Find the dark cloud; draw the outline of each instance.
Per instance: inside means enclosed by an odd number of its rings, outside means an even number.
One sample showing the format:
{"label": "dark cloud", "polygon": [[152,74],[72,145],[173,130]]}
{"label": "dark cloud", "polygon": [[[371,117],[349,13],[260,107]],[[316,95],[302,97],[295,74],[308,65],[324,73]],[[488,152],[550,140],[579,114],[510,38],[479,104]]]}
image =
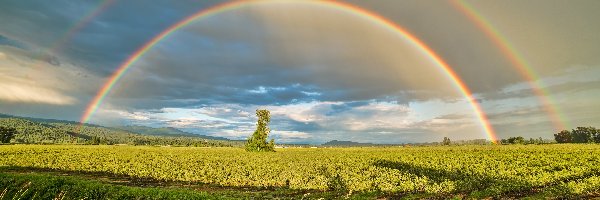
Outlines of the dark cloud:
{"label": "dark cloud", "polygon": [[82,19],[101,5],[103,1],[84,1],[78,2],[59,0],[50,2],[46,1],[5,1],[0,8],[0,22],[3,26],[0,30],[0,34],[13,38],[41,49],[50,49],[62,45],[58,52],[47,52],[62,57],[87,68],[102,75],[108,75],[133,52],[153,37],[172,24],[195,12],[219,2],[220,1],[189,1],[174,3],[166,1],[157,1],[150,3],[138,1],[117,1],[111,4],[88,23],[83,25],[81,29],[65,42],[61,43],[68,31]]}
{"label": "dark cloud", "polygon": [[27,47],[27,45],[17,40],[11,39],[6,37],[2,35],[0,35],[0,45],[5,45],[14,47],[22,49],[26,49]]}
{"label": "dark cloud", "polygon": [[[305,12],[311,7],[298,7],[250,7],[220,14],[195,23],[181,30],[162,42],[140,60],[124,78],[115,95],[124,98],[159,98],[163,97],[182,98],[204,98],[217,101],[264,105],[278,103],[303,102],[315,100],[326,101],[361,101],[373,99],[391,99],[404,104],[416,100],[426,100],[430,98],[460,98],[456,90],[438,69],[425,59],[409,45],[384,29],[354,16],[344,16],[329,12],[312,12],[319,20],[308,18]],[[283,88],[270,90],[265,94],[248,92],[261,88]],[[344,19],[355,18],[350,26]],[[279,9],[288,10],[283,15]],[[366,38],[364,30],[370,30]]]}

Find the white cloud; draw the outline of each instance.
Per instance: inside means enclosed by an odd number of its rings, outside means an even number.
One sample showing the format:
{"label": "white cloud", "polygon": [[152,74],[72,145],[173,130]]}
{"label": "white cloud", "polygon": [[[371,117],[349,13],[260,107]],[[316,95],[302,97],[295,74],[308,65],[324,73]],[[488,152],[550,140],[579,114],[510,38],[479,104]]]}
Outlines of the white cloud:
{"label": "white cloud", "polygon": [[[319,140],[325,138],[330,138],[335,135],[340,136],[361,134],[359,138],[363,138],[372,133],[376,133],[382,137],[396,137],[408,133],[413,134],[420,132],[431,134],[436,133],[444,135],[462,134],[482,138],[478,125],[478,121],[472,117],[470,109],[462,110],[464,107],[469,108],[465,102],[459,101],[449,103],[440,101],[423,102],[409,106],[393,102],[377,101],[373,100],[365,102],[324,102],[316,101],[285,105],[253,106],[234,104],[224,104],[193,108],[165,108],[152,112],[115,112],[119,117],[128,119],[134,123],[143,124],[150,120],[156,126],[169,126],[215,136],[228,137],[234,139],[241,139],[245,138],[254,131],[256,118],[252,113],[257,109],[267,109],[271,111],[272,121],[271,127],[274,131],[272,137],[279,141],[291,142]],[[449,115],[458,109],[462,114]],[[425,109],[421,107],[429,107],[435,110]],[[436,111],[435,108],[446,108]],[[434,112],[425,114],[420,112]],[[383,142],[386,138],[380,138]]]}
{"label": "white cloud", "polygon": [[64,95],[60,91],[38,85],[34,81],[30,81],[25,79],[20,79],[8,76],[0,71],[0,100],[12,102],[37,103],[49,104],[62,105],[72,104],[77,101],[69,96]]}
{"label": "white cloud", "polygon": [[62,66],[58,67],[46,62],[35,59],[27,52],[11,47],[1,46],[0,51],[0,101],[29,103],[62,105],[76,104],[77,100],[72,95],[67,93],[82,87],[86,87],[79,84],[74,84],[74,82],[82,80],[81,74],[74,70],[75,66]]}

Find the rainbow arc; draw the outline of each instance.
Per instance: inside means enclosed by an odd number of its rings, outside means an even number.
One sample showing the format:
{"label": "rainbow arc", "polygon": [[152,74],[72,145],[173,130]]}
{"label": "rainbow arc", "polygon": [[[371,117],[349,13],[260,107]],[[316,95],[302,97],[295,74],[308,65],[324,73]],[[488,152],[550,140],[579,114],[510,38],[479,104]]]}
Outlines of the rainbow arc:
{"label": "rainbow arc", "polygon": [[289,3],[310,5],[322,8],[327,8],[334,12],[341,12],[359,17],[369,21],[397,34],[399,38],[405,40],[417,50],[422,53],[445,74],[454,84],[470,104],[481,125],[483,131],[489,139],[495,142],[498,140],[494,131],[481,106],[473,96],[471,91],[457,74],[436,52],[417,37],[401,26],[375,13],[359,7],[346,3],[334,1],[236,1],[220,4],[207,9],[202,10],[192,15],[187,17],[164,30],[142,46],[136,51],[126,60],[118,68],[108,79],[88,105],[80,120],[81,124],[87,123],[99,107],[115,85],[139,59],[157,44],[178,30],[187,26],[193,22],[216,14],[241,8],[249,5],[279,3]]}
{"label": "rainbow arc", "polygon": [[540,83],[540,79],[533,67],[522,55],[506,36],[501,33],[488,19],[481,14],[469,3],[463,0],[453,0],[451,4],[467,16],[470,20],[474,22],[477,27],[484,32],[499,49],[504,56],[512,63],[512,65],[527,82],[540,103],[552,122],[555,129],[554,131],[566,130],[565,119],[561,114],[560,110],[553,101],[549,91],[544,89],[543,85]]}

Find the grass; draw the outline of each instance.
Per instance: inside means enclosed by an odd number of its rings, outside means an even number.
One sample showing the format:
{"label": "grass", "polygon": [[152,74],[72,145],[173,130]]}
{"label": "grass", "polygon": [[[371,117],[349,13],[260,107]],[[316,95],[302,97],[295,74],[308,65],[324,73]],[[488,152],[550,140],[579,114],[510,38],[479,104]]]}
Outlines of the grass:
{"label": "grass", "polygon": [[133,187],[108,184],[93,180],[87,180],[75,177],[54,176],[54,175],[41,173],[27,174],[0,173],[0,187],[2,191],[0,195],[0,199],[222,199],[221,197],[209,194],[205,192],[200,192],[184,189],[173,189],[151,188]]}
{"label": "grass", "polygon": [[91,174],[80,172],[74,172],[26,168],[4,167],[0,173],[0,200],[9,199],[162,199],[166,200],[171,199],[289,199],[335,199],[339,198],[352,199],[374,199],[383,194],[377,193],[365,193],[349,194],[341,192],[310,190],[296,190],[284,188],[223,187],[214,185],[192,184],[181,182],[161,182],[157,180],[150,180],[140,181],[132,177],[117,176],[106,174]]}

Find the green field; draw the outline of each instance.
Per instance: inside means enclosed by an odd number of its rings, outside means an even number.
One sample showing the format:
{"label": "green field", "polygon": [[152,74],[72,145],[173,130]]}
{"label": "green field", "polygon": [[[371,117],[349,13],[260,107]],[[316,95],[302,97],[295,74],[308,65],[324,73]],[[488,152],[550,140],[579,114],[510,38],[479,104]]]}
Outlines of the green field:
{"label": "green field", "polygon": [[[477,146],[422,147],[359,148],[279,149],[273,153],[249,153],[240,148],[153,147],[145,146],[88,146],[66,145],[0,145],[0,157],[3,197],[33,194],[40,191],[32,189],[24,191],[35,184],[44,185],[47,180],[57,181],[64,185],[85,185],[104,184],[111,187],[134,189],[135,193],[156,192],[174,192],[201,197],[259,197],[264,195],[275,198],[324,197],[378,198],[382,197],[399,198],[448,198],[525,197],[544,198],[548,197],[585,198],[600,196],[600,145],[561,145],[499,145]],[[62,186],[51,191],[55,195],[68,190],[78,191],[76,187],[70,186],[66,188]],[[116,193],[97,191],[93,195],[115,195]],[[83,198],[72,193],[63,194],[67,198]]]}

